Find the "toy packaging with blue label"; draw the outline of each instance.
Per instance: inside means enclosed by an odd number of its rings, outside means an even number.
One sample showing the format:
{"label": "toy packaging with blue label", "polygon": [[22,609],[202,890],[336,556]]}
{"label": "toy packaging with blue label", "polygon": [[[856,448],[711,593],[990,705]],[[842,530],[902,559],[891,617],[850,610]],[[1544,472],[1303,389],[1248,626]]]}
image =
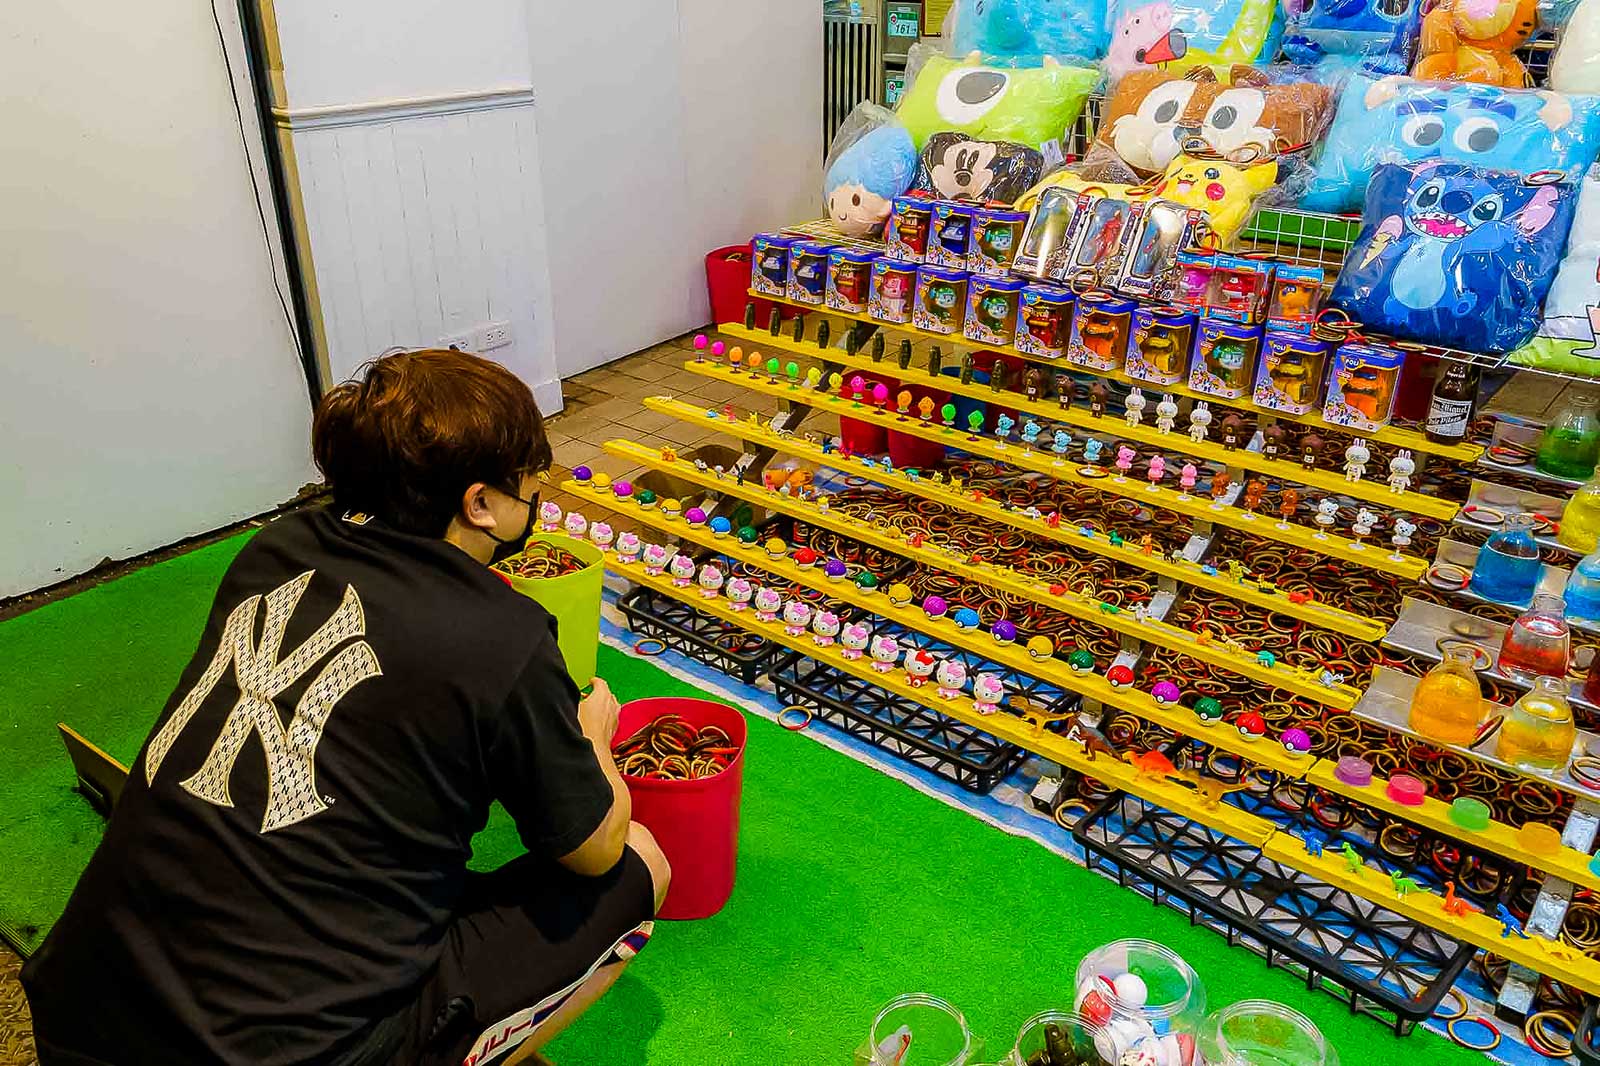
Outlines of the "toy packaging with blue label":
{"label": "toy packaging with blue label", "polygon": [[756,234],[752,240],[752,257],[751,290],[760,294],[785,299],[788,294],[790,251],[796,239],[777,234],[764,234]]}
{"label": "toy packaging with blue label", "polygon": [[913,307],[913,324],[921,329],[944,334],[958,333],[962,330],[969,279],[965,272],[925,264],[917,271],[917,284]]}
{"label": "toy packaging with blue label", "polygon": [[1272,297],[1268,304],[1267,329],[1310,334],[1321,309],[1324,278],[1323,270],[1319,267],[1288,264],[1279,264],[1275,270],[1272,282]]}
{"label": "toy packaging with blue label", "polygon": [[1042,283],[1034,282],[1027,285],[1021,294],[1016,326],[1014,345],[1019,352],[1050,358],[1064,358],[1069,342],[1076,298],[1070,290]]}
{"label": "toy packaging with blue label", "polygon": [[944,202],[934,202],[930,233],[924,263],[966,271],[973,249],[973,225],[975,208],[969,205]]}
{"label": "toy packaging with blue label", "polygon": [[1074,320],[1067,357],[1068,361],[1095,370],[1109,371],[1122,369],[1132,329],[1132,313],[1137,306],[1136,301],[1100,292],[1090,292],[1080,297]]}
{"label": "toy packaging with blue label", "polygon": [[826,296],[826,305],[831,310],[859,314],[866,312],[870,283],[871,264],[875,257],[873,253],[851,249],[836,249],[829,254]]}
{"label": "toy packaging with blue label", "polygon": [[1350,342],[1340,346],[1335,354],[1327,388],[1327,396],[1323,412],[1324,420],[1333,425],[1365,432],[1373,432],[1389,424],[1393,414],[1396,390],[1405,355],[1396,349],[1364,342]]}
{"label": "toy packaging with blue label", "polygon": [[974,245],[967,265],[972,273],[1003,277],[1009,272],[1028,217],[1027,213],[1004,208],[980,207],[973,212]]}
{"label": "toy packaging with blue label", "polygon": [[905,195],[894,199],[887,230],[885,254],[894,259],[917,264],[924,262],[927,250],[933,210],[933,201],[917,196]]}
{"label": "toy packaging with blue label", "polygon": [[1233,399],[1244,396],[1251,391],[1255,363],[1260,347],[1263,332],[1261,327],[1212,317],[1201,320],[1199,340],[1192,360],[1188,384],[1192,390],[1221,398]]}
{"label": "toy packaging with blue label", "polygon": [[1185,374],[1194,340],[1197,315],[1193,311],[1175,306],[1140,307],[1134,313],[1132,334],[1124,370],[1130,377],[1153,384],[1168,385],[1181,381]]}
{"label": "toy packaging with blue label", "polygon": [[1298,415],[1307,414],[1318,406],[1330,344],[1301,333],[1283,330],[1270,330],[1266,333],[1256,376],[1253,402],[1263,409]]}
{"label": "toy packaging with blue label", "polygon": [[789,252],[790,267],[787,298],[798,303],[820,305],[824,302],[827,280],[829,256],[832,246],[822,242],[800,240],[791,245]]}
{"label": "toy packaging with blue label", "polygon": [[911,322],[911,305],[916,286],[917,266],[884,256],[876,259],[872,264],[871,285],[868,313],[873,319],[892,324],[906,324]]}
{"label": "toy packaging with blue label", "polygon": [[1020,279],[988,277],[974,274],[969,281],[964,330],[966,339],[981,343],[1004,346],[1012,344],[1020,294],[1026,283]]}

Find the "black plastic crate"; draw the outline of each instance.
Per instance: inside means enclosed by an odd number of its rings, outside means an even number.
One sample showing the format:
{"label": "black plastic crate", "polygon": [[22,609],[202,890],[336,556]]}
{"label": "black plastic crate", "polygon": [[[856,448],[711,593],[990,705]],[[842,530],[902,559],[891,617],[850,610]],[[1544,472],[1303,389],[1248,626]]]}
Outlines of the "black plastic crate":
{"label": "black plastic crate", "polygon": [[1301,872],[1265,858],[1259,849],[1123,792],[1111,796],[1077,822],[1072,834],[1084,847],[1089,868],[1114,874],[1120,884],[1188,914],[1192,924],[1203,925],[1264,957],[1267,963],[1303,975],[1308,988],[1325,990],[1344,1000],[1352,1012],[1372,1015],[1403,1036],[1429,1017],[1468,964],[1477,949]]}
{"label": "black plastic crate", "polygon": [[646,586],[639,586],[620,598],[617,604],[629,621],[629,628],[637,637],[660,640],[669,648],[723,672],[747,684],[753,684],[766,672],[774,658],[784,650],[781,646],[722,620],[701,612],[684,602],[658,593]]}

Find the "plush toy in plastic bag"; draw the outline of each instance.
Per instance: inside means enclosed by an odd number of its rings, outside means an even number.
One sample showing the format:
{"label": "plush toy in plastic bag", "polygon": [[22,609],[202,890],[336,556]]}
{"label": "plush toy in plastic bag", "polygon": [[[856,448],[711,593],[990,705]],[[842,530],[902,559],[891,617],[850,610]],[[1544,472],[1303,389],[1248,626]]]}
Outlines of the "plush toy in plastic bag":
{"label": "plush toy in plastic bag", "polygon": [[1548,82],[1552,89],[1566,93],[1600,94],[1600,0],[1583,0],[1576,7],[1561,34],[1549,68]]}
{"label": "plush toy in plastic bag", "polygon": [[1344,90],[1302,206],[1315,211],[1350,212],[1361,210],[1364,192],[1381,157],[1409,163],[1441,158],[1489,169],[1515,170],[1525,173],[1558,169],[1575,181],[1600,152],[1600,98],[1460,83],[1424,82],[1397,75],[1380,79],[1352,75]]}
{"label": "plush toy in plastic bag", "polygon": [[986,65],[974,58],[956,61],[924,46],[914,46],[907,68],[911,79],[896,112],[919,149],[938,131],[958,132],[974,139],[1010,142],[1041,150],[1047,164],[1059,164],[1065,132],[1077,119],[1100,76],[1096,68],[1064,66],[1049,58],[1037,68],[1009,68]]}
{"label": "plush toy in plastic bag", "polygon": [[1043,157],[1037,150],[1008,142],[975,140],[958,133],[943,132],[932,135],[923,149],[913,188],[942,199],[1012,202],[1037,183],[1042,173]]}
{"label": "plush toy in plastic bag", "polygon": [[829,217],[842,233],[860,238],[880,233],[891,211],[891,201],[911,187],[918,164],[917,152],[910,135],[888,110],[870,103],[862,103],[847,117],[833,143],[824,171],[824,201]]}
{"label": "plush toy in plastic bag", "polygon": [[1561,179],[1539,184],[1516,172],[1487,170],[1455,162],[1430,161],[1419,164],[1382,164],[1369,188],[1361,231],[1335,283],[1330,302],[1368,330],[1418,342],[1481,353],[1503,353],[1524,344],[1538,328],[1541,307],[1570,229],[1577,196],[1574,183]]}
{"label": "plush toy in plastic bag", "polygon": [[952,55],[965,56],[977,52],[987,61],[1005,65],[1039,66],[1044,57],[1096,59],[1105,54],[1107,36],[1104,0],[954,0],[942,29]]}
{"label": "plush toy in plastic bag", "polygon": [[1537,0],[1439,0],[1423,17],[1418,59],[1412,75],[1425,79],[1454,79],[1520,89],[1528,83],[1528,71],[1512,51],[1522,47],[1537,28]]}
{"label": "plush toy in plastic bag", "polygon": [[1113,82],[1136,70],[1153,68],[1179,73],[1194,67],[1209,66],[1220,71],[1236,63],[1268,63],[1276,58],[1283,31],[1283,14],[1278,0],[1112,0],[1107,15],[1111,33],[1104,67]]}
{"label": "plush toy in plastic bag", "polygon": [[1406,73],[1412,66],[1424,0],[1313,0],[1309,2],[1291,3],[1283,46],[1284,56],[1292,62],[1330,69],[1336,78],[1340,71],[1361,70],[1378,75]]}
{"label": "plush toy in plastic bag", "polygon": [[1592,168],[1581,186],[1575,217],[1568,241],[1568,246],[1546,298],[1543,320],[1534,339],[1510,355],[1511,364],[1600,378],[1600,168]]}

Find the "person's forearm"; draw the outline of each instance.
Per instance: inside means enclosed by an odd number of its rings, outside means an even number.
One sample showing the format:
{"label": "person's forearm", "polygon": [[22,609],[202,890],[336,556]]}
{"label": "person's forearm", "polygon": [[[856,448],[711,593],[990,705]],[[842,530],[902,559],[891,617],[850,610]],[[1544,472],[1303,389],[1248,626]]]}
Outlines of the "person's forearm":
{"label": "person's forearm", "polygon": [[631,820],[631,796],[619,770],[609,745],[591,736],[589,740],[594,748],[598,762],[611,785],[613,793],[613,806],[607,819],[618,839],[625,839],[627,827]]}

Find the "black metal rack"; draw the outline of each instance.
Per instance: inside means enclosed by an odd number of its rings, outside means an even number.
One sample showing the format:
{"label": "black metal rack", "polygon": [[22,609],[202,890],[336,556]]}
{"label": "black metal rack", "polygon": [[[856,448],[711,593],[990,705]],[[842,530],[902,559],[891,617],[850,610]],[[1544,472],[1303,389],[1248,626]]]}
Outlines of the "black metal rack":
{"label": "black metal rack", "polygon": [[629,621],[629,629],[639,638],[660,640],[669,648],[725,673],[747,684],[754,684],[766,671],[782,647],[719,619],[702,613],[679,600],[657,594],[645,586],[639,586],[619,599],[618,605]]}

